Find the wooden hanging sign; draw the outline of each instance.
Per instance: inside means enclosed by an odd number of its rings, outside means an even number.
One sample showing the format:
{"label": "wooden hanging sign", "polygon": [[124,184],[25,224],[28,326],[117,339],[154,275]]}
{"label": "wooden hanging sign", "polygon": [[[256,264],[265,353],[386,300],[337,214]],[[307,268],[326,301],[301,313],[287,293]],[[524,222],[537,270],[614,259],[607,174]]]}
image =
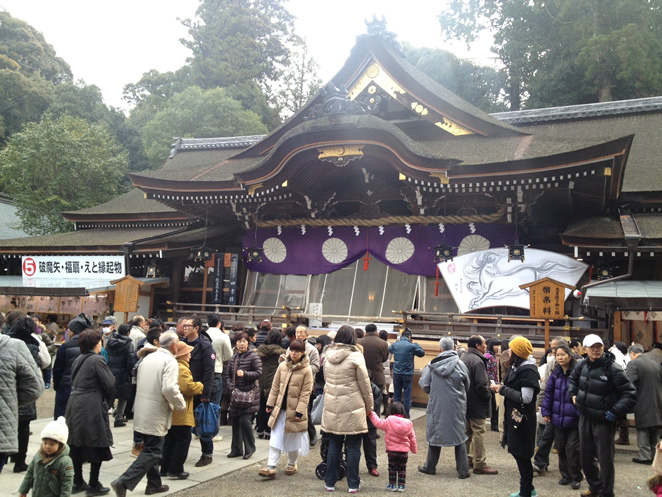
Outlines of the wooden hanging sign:
{"label": "wooden hanging sign", "polygon": [[117,287],[115,288],[114,311],[116,312],[133,312],[137,311],[138,307],[139,290],[144,283],[129,275],[128,275],[120,279],[109,282]]}
{"label": "wooden hanging sign", "polygon": [[538,319],[563,319],[565,312],[564,304],[565,300],[565,289],[574,290],[576,287],[547,277],[530,283],[520,285],[520,289],[528,289],[530,300],[530,317]]}

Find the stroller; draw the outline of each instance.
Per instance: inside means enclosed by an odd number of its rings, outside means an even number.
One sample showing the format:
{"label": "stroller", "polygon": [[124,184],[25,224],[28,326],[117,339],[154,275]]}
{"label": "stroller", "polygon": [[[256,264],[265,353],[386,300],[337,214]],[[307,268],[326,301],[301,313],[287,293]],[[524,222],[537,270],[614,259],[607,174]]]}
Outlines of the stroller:
{"label": "stroller", "polygon": [[[320,436],[321,440],[320,445],[320,453],[322,460],[322,462],[316,466],[315,473],[319,480],[324,480],[327,472],[327,459],[329,444],[329,435],[323,431],[320,431]],[[346,455],[344,445],[343,447],[343,459],[341,460],[338,477],[338,480],[342,480],[346,475],[346,471],[347,467],[346,462]]]}

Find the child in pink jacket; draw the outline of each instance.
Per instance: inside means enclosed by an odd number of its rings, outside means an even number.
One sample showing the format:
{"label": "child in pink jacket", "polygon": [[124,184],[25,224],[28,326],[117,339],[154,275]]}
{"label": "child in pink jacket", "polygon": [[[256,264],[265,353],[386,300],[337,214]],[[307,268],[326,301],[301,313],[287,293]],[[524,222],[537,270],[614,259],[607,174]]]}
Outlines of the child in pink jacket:
{"label": "child in pink jacket", "polygon": [[388,412],[389,414],[387,418],[383,420],[374,412],[370,412],[370,419],[375,427],[385,432],[386,449],[388,456],[388,463],[389,483],[386,490],[404,492],[405,490],[406,474],[406,468],[409,452],[417,454],[417,444],[412,421],[406,418],[405,409],[403,404],[399,402],[392,402],[389,407]]}

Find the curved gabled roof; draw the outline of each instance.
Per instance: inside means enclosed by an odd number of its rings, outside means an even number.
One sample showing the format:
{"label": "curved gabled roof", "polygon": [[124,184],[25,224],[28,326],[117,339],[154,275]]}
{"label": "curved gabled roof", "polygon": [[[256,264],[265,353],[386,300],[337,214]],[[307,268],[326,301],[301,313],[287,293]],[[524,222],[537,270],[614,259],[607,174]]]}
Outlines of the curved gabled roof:
{"label": "curved gabled roof", "polygon": [[[435,124],[441,119],[457,125],[481,136],[518,136],[526,133],[493,117],[462,99],[438,83],[408,62],[405,57],[395,52],[381,35],[362,35],[357,38],[357,43],[342,68],[330,81],[337,87],[350,90],[350,99],[354,100],[364,88],[373,83],[380,86],[403,105],[404,109],[411,108],[415,102],[418,109],[424,109],[421,117]],[[324,89],[313,97],[281,126],[261,140],[235,156],[241,158],[265,155],[287,133],[304,122],[315,106],[321,105],[324,99]],[[441,131],[448,127],[440,125],[440,137],[445,134]]]}

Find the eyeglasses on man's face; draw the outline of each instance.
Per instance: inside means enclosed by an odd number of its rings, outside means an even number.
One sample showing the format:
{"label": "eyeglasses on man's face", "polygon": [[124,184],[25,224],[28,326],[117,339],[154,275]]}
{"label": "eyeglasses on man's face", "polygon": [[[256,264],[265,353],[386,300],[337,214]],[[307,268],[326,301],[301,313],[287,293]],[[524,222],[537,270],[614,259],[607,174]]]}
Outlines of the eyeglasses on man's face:
{"label": "eyeglasses on man's face", "polygon": [[191,324],[183,324],[182,327],[185,328],[191,328],[194,326]]}

